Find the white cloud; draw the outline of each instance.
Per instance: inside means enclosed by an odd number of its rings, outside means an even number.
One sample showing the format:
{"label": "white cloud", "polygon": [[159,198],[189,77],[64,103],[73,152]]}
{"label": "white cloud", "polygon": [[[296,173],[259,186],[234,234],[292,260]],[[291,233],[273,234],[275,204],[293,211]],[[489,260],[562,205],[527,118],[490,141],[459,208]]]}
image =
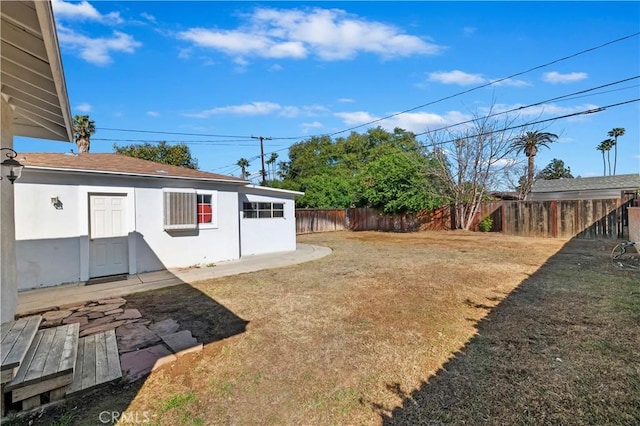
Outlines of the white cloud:
{"label": "white cloud", "polygon": [[510,78],[511,79],[501,80],[503,81],[492,80],[493,85],[498,86],[518,87],[522,87],[531,86],[532,84],[528,82],[523,80],[519,80]]}
{"label": "white cloud", "polygon": [[429,81],[439,82],[443,84],[455,84],[463,86],[484,83],[485,79],[479,74],[471,74],[458,70],[452,70],[454,71],[442,72],[434,72],[430,73],[428,77]]}
{"label": "white cloud", "polygon": [[197,113],[184,114],[185,116],[197,118],[207,118],[214,115],[228,114],[229,115],[250,115],[248,116],[257,115],[265,115],[280,111],[282,108],[279,104],[270,102],[253,102],[248,104],[220,107],[202,111]]}
{"label": "white cloud", "polygon": [[467,26],[463,28],[464,35],[466,36],[470,36],[474,34],[477,30],[477,28],[469,26]]}
{"label": "white cloud", "polygon": [[299,126],[303,129],[304,133],[309,133],[307,132],[313,129],[319,129],[324,127],[321,122],[315,121],[313,122],[307,123],[303,123]]}
{"label": "white cloud", "polygon": [[160,115],[160,113],[155,111],[147,111],[147,113],[146,114],[151,117],[159,117]]}
{"label": "white cloud", "polygon": [[84,102],[77,105],[76,105],[74,109],[79,112],[86,113],[90,112],[92,108],[91,105],[85,102]]}
{"label": "white cloud", "polygon": [[180,49],[178,53],[178,58],[181,59],[188,59],[191,57],[191,53],[192,49],[190,48],[182,48],[184,49]]}
{"label": "white cloud", "polygon": [[427,54],[431,55],[440,53],[444,48],[420,37],[404,34],[401,29],[378,22],[370,22],[338,9],[284,10],[260,8],[245,16],[247,22],[239,28],[230,30],[198,28],[191,28],[177,34],[177,38],[190,42],[199,47],[210,48],[232,55],[242,55],[267,58],[288,58],[301,59],[312,55],[322,60],[330,61],[350,59],[361,53],[371,53],[386,59]]}
{"label": "white cloud", "polygon": [[[452,125],[464,121],[470,120],[472,116],[456,111],[450,111],[444,114],[440,114],[425,112],[415,112],[402,114],[376,122],[375,125],[378,125],[390,131],[397,127],[405,129],[416,133],[420,133],[430,129]],[[333,114],[338,118],[342,119],[344,124],[350,126],[356,126],[375,121],[381,118],[364,111],[356,111],[354,112],[342,112]]]}
{"label": "white cloud", "polygon": [[566,74],[562,74],[554,71],[552,72],[543,73],[542,80],[549,83],[556,84],[571,83],[580,81],[585,79],[589,76],[584,72],[574,72]]}
{"label": "white cloud", "polygon": [[342,103],[354,103],[355,101],[355,100],[348,98],[341,98],[337,100],[339,101],[337,102]]}
{"label": "white cloud", "polygon": [[52,0],[52,5],[56,18],[60,19],[75,20],[81,21],[86,20],[91,20],[101,22],[107,24],[119,24],[123,22],[123,20],[120,16],[119,12],[113,12],[103,15],[89,3],[85,0],[84,0],[79,3],[73,3],[60,0]]}
{"label": "white cloud", "polygon": [[114,31],[112,37],[103,37],[93,38],[82,35],[69,28],[59,25],[58,28],[58,36],[61,46],[65,47],[78,52],[79,56],[88,62],[98,65],[105,65],[112,62],[111,53],[116,52],[134,53],[142,44],[129,35],[118,31]]}
{"label": "white cloud", "polygon": [[147,20],[152,23],[157,23],[155,16],[152,15],[145,12],[144,12],[140,14],[142,15],[141,16]]}
{"label": "white cloud", "polygon": [[267,69],[271,72],[276,72],[281,71],[284,69],[281,65],[277,64],[273,64]]}

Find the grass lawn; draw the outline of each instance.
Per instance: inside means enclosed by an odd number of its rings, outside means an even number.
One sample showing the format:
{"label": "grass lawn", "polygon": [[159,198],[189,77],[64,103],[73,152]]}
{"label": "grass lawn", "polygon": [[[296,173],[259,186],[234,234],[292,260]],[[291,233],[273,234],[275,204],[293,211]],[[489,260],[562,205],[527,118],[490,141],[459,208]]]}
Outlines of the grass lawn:
{"label": "grass lawn", "polygon": [[174,425],[220,424],[259,425],[499,424],[504,425],[640,424],[640,271],[613,269],[608,256],[615,242],[519,238],[495,234],[452,232],[426,232],[407,234],[339,232],[301,236],[299,242],[329,246],[335,251],[326,258],[300,265],[218,279],[129,296],[128,303],[153,321],[173,317],[205,344],[202,354],[187,355],[129,386],[117,385],[53,409],[44,416],[34,419],[34,424],[99,424],[99,412],[125,412],[125,424],[149,420],[149,424]]}

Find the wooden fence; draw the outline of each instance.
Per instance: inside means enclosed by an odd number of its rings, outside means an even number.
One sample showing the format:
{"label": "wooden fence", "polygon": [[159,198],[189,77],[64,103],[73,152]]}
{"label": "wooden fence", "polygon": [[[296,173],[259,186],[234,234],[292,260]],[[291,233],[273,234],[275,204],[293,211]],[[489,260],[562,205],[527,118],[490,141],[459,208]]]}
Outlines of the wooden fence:
{"label": "wooden fence", "polygon": [[[507,201],[483,203],[474,219],[471,229],[478,230],[478,224],[487,214],[493,219],[492,232],[501,232],[510,235],[537,237],[570,238],[574,237],[591,239],[612,238],[628,238],[628,214],[627,209],[634,201],[630,199],[606,199],[599,200],[525,201]],[[301,209],[296,210],[296,230],[298,234],[343,230],[360,231],[370,230],[396,232],[409,232],[423,230],[447,230],[456,228],[454,219],[448,206],[434,211],[400,215],[383,215],[374,209],[364,208],[329,210]]]}

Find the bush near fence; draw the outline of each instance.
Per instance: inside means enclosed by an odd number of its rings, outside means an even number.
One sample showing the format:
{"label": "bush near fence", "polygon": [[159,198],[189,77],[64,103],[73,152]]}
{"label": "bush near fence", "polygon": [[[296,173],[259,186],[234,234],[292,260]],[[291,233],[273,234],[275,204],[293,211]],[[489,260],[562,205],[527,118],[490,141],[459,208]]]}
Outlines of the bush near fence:
{"label": "bush near fence", "polygon": [[[628,207],[633,205],[634,199],[605,199],[601,200],[522,201],[504,201],[483,203],[473,219],[471,230],[477,231],[479,222],[487,215],[491,217],[493,222],[491,231],[520,236],[537,237],[568,238],[574,237],[591,239],[610,238],[615,239],[628,238]],[[384,215],[375,209],[367,208],[339,209],[296,209],[296,230],[298,234],[346,230],[358,231],[412,232],[424,230],[448,230],[457,228],[449,206],[432,211],[426,211],[414,214],[394,215]]]}

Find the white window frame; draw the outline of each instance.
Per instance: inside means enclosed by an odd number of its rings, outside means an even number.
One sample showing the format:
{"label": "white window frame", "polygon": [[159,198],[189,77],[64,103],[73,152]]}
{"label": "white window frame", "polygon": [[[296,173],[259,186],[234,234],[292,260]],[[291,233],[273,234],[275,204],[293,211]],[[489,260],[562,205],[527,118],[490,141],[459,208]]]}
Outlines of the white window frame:
{"label": "white window frame", "polygon": [[[250,201],[245,201],[242,206],[243,219],[281,219],[285,218],[285,202]],[[281,205],[283,208],[274,208],[275,205]],[[246,214],[249,212],[255,213],[255,216]],[[251,205],[251,209],[246,209],[247,205]],[[275,212],[279,215],[274,215]]]}
{"label": "white window frame", "polygon": [[[218,202],[217,191],[188,189],[182,188],[163,188],[163,225],[165,230],[183,230],[210,229],[218,227]],[[198,216],[197,212],[198,202],[198,195],[211,195],[212,219],[210,223],[198,223]],[[188,202],[191,197],[193,205],[185,208],[185,211],[179,211],[179,208],[166,204],[174,202]],[[172,224],[170,219],[172,214],[174,215],[178,214],[183,215],[179,224]],[[182,197],[169,195],[171,194],[186,194]],[[170,201],[180,198],[180,201]]]}

